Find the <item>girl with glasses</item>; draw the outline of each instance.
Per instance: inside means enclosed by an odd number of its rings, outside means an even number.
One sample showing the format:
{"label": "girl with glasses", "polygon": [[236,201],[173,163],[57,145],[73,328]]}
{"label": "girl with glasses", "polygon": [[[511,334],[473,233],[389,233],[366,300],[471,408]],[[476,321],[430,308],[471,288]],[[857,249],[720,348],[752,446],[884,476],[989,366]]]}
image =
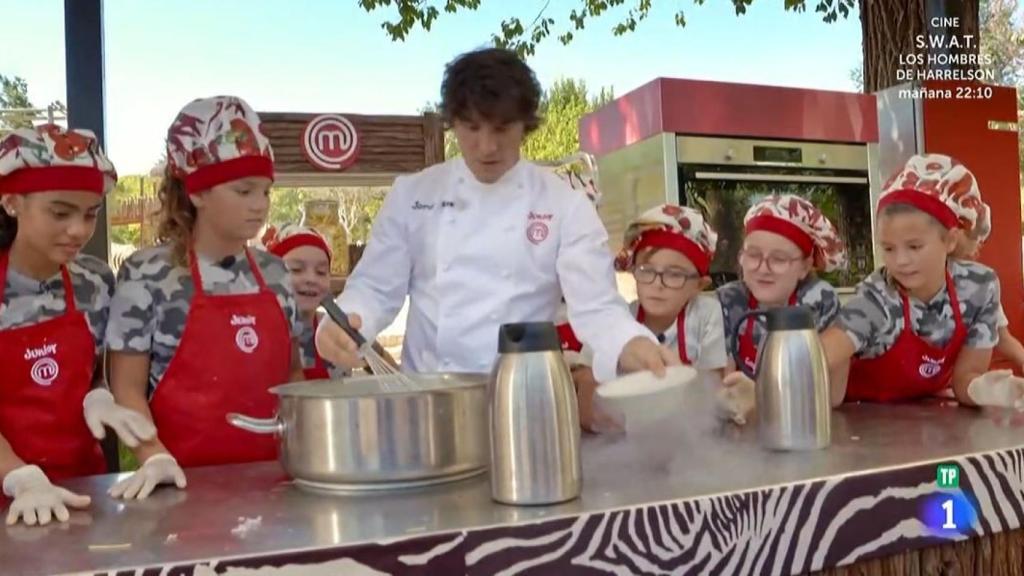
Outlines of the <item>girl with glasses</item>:
{"label": "girl with glasses", "polygon": [[[795,195],[774,195],[762,199],[749,209],[744,219],[745,235],[738,259],[743,278],[720,287],[717,291],[723,312],[727,344],[731,347],[736,339],[740,358],[752,371],[756,365],[757,351],[766,332],[763,324],[752,319],[739,326],[733,326],[737,319],[748,310],[786,306],[807,306],[814,312],[818,331],[822,331],[833,323],[840,308],[838,295],[831,285],[815,276],[815,271],[829,272],[845,265],[846,256],[844,246],[833,223],[811,202]],[[745,413],[752,405],[753,383],[734,367],[730,359],[729,375],[725,379],[726,404],[732,404],[733,420],[742,421]]]}

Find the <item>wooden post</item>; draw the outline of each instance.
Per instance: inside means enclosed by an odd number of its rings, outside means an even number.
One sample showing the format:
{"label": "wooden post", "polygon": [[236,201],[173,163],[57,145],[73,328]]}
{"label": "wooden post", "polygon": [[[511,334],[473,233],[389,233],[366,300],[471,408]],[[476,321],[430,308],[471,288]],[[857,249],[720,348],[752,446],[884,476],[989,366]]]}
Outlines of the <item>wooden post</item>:
{"label": "wooden post", "polygon": [[424,149],[424,163],[426,167],[437,163],[445,162],[445,153],[444,132],[442,123],[439,116],[433,113],[426,113],[423,117]]}

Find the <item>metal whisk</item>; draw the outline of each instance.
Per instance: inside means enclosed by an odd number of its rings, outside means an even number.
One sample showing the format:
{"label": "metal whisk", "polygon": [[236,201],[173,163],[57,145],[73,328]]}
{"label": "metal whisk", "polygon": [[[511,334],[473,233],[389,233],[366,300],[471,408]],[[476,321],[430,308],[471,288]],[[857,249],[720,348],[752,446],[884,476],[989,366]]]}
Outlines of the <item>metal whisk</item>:
{"label": "metal whisk", "polygon": [[373,347],[348,321],[347,315],[330,296],[321,301],[321,306],[325,309],[329,317],[345,331],[357,343],[359,356],[366,362],[371,372],[378,377],[382,387],[387,392],[395,392],[414,389],[416,385],[410,378],[401,372],[383,358]]}

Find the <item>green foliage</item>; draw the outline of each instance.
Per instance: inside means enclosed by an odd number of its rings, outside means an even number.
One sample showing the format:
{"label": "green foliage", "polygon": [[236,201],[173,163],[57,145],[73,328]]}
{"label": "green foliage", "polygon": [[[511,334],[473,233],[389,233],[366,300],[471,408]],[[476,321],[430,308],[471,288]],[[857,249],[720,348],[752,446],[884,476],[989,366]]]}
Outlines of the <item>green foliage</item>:
{"label": "green foliage", "polygon": [[[558,18],[548,15],[547,11],[552,3],[548,0],[528,25],[517,16],[501,21],[500,30],[491,35],[495,45],[512,49],[524,57],[533,55],[537,46],[556,32],[558,41],[565,45],[571,43],[578,32],[585,29],[591,20],[596,20],[610,12],[619,12],[619,17],[614,20],[610,31],[616,36],[634,32],[642,21],[648,18],[654,8],[654,0],[633,0],[628,8],[626,0],[575,0],[559,3],[559,7],[575,4],[566,16]],[[359,6],[368,12],[383,10],[390,12],[394,18],[382,24],[382,28],[393,41],[403,41],[416,25],[427,32],[441,14],[440,1],[422,0],[359,0]],[[847,18],[856,4],[856,0],[791,0],[785,0],[784,7],[787,11],[804,12],[810,3],[826,23],[836,22],[840,17]],[[443,0],[443,11],[449,14],[478,10],[483,0]],[[684,10],[674,8],[680,3],[661,2],[659,6],[670,6],[674,11],[674,20],[677,26],[684,27],[686,23]],[[754,0],[730,0],[737,15],[743,15]],[[694,0],[694,4],[703,5],[706,0]]]}
{"label": "green foliage", "polygon": [[[26,81],[19,77],[8,77],[0,74],[0,109],[22,109],[33,108],[28,96],[28,89]],[[34,114],[30,112],[11,112],[0,115],[0,129],[11,129],[31,127]]]}
{"label": "green foliage", "polygon": [[594,98],[590,97],[585,81],[570,79],[559,79],[544,93],[540,105],[540,113],[543,118],[541,126],[526,138],[523,147],[523,157],[533,160],[558,160],[579,150],[579,122],[581,117],[613,99],[611,89],[602,89]]}
{"label": "green foliage", "polygon": [[112,226],[110,229],[110,242],[118,244],[123,244],[138,247],[140,246],[141,232],[141,226],[137,224]]}
{"label": "green foliage", "polygon": [[[29,100],[27,83],[23,78],[15,76],[10,77],[0,74],[0,131],[32,127],[35,120],[39,119],[45,119],[45,114],[41,118],[35,113],[28,110],[37,108]],[[66,116],[66,107],[59,100],[50,104],[49,108],[53,112],[54,116],[62,118]],[[3,112],[11,109],[20,109],[15,112]]]}
{"label": "green foliage", "polygon": [[309,200],[336,200],[339,204],[339,218],[346,231],[350,244],[366,244],[373,221],[380,209],[388,188],[374,187],[362,187],[352,188],[338,187],[316,188],[294,188],[274,187],[271,197],[271,207],[268,219],[269,223],[278,227],[291,223],[300,223],[303,217],[303,207]]}
{"label": "green foliage", "polygon": [[[577,152],[579,148],[578,126],[582,116],[613,100],[614,96],[611,88],[601,88],[596,95],[591,96],[584,80],[567,78],[557,80],[542,95],[539,107],[539,113],[543,119],[542,124],[531,134],[525,140],[522,151],[524,157],[533,160],[556,160]],[[445,132],[445,159],[451,159],[459,154],[458,144],[451,129]],[[427,102],[418,113],[438,112],[439,104]]]}

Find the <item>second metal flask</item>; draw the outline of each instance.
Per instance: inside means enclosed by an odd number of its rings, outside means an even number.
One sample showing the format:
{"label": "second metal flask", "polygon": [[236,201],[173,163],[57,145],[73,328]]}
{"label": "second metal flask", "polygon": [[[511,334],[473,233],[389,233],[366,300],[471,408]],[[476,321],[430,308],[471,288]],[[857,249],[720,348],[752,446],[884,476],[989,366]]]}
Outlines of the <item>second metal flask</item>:
{"label": "second metal flask", "polygon": [[559,503],[577,498],[581,494],[582,476],[580,453],[580,429],[576,394],[571,375],[562,356],[560,342],[554,325],[548,322],[503,324],[499,329],[499,355],[493,370],[488,392],[491,435],[491,483],[493,499],[502,503],[516,505],[542,505]]}

